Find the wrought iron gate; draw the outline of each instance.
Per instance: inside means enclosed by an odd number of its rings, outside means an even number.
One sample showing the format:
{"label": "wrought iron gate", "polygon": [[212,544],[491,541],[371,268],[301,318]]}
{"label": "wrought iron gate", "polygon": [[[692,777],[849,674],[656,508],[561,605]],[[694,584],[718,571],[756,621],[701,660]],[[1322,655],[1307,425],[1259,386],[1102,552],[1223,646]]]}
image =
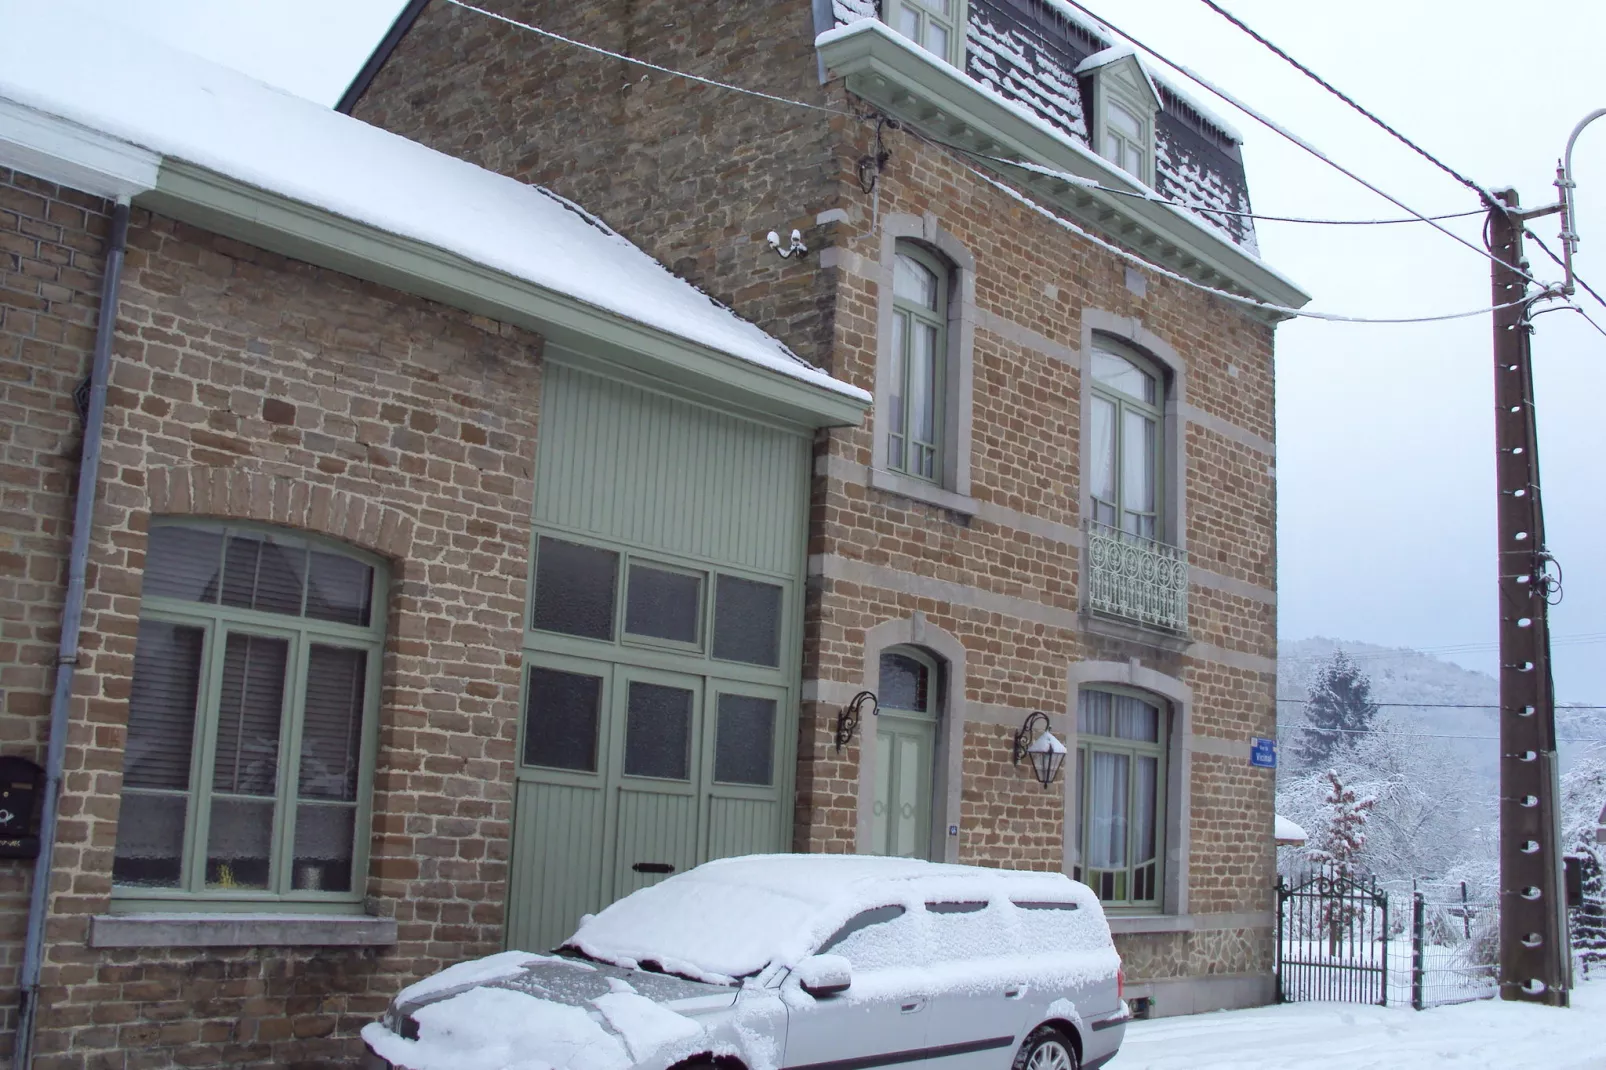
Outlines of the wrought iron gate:
{"label": "wrought iron gate", "polygon": [[1279,876],[1277,889],[1279,904],[1276,959],[1277,997],[1279,1002],[1334,1001],[1386,1005],[1388,1001],[1388,945],[1390,936],[1388,898],[1373,881],[1356,880],[1326,868],[1306,874],[1291,884]]}

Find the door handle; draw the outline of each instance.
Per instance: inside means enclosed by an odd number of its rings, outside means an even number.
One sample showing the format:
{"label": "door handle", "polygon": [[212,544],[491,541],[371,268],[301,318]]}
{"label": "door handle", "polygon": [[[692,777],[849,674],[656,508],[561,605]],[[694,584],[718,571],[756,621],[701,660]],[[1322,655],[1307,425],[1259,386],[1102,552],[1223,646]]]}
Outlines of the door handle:
{"label": "door handle", "polygon": [[922,999],[902,1003],[900,1008],[901,1012],[907,1014],[920,1012],[926,1005],[926,1001]]}
{"label": "door handle", "polygon": [[666,874],[673,873],[675,869],[674,864],[663,862],[637,862],[632,865],[632,870],[639,873],[650,874]]}
{"label": "door handle", "polygon": [[1015,999],[1021,997],[1023,990],[1023,986],[1017,985],[1011,985],[1004,989],[1004,997],[1008,999]]}

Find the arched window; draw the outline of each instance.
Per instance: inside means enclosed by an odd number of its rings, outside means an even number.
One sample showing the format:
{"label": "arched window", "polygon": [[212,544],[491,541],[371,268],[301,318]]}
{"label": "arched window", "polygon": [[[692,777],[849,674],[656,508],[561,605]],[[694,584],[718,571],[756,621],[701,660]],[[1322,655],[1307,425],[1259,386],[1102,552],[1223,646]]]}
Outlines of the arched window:
{"label": "arched window", "polygon": [[1091,458],[1087,473],[1094,523],[1151,541],[1159,538],[1162,527],[1160,501],[1164,398],[1164,383],[1157,368],[1135,352],[1096,335],[1091,360],[1092,377],[1090,415]]}
{"label": "arched window", "polygon": [[292,533],[243,524],[155,522],[150,530],[123,761],[123,794],[113,866],[115,898],[151,907],[190,903],[302,901],[361,909],[384,624],[385,573],[381,562],[343,547]]}
{"label": "arched window", "polygon": [[873,854],[929,858],[932,850],[932,823],[931,810],[940,703],[940,678],[938,662],[923,651],[907,647],[895,647],[880,654],[877,694],[879,705],[876,721],[876,766],[871,848]]}
{"label": "arched window", "polygon": [[1074,789],[1077,794],[1077,860],[1074,876],[1088,885],[1109,906],[1158,909],[1162,902],[1168,723],[1165,705],[1138,692],[1083,687],[1078,694],[1078,741]]}
{"label": "arched window", "polygon": [[890,468],[937,484],[943,483],[943,432],[946,415],[948,303],[952,275],[940,259],[912,242],[897,243],[894,270],[894,314],[891,352],[888,356],[890,386],[886,434],[887,463]]}

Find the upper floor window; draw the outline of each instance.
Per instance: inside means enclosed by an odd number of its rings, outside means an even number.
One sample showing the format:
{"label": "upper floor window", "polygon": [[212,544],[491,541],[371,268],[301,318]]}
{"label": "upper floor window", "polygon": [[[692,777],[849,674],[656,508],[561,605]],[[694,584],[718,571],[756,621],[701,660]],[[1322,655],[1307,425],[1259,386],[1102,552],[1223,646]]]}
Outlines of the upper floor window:
{"label": "upper floor window", "polygon": [[963,67],[966,11],[966,0],[884,0],[884,18],[895,30],[921,47],[954,66]]}
{"label": "upper floor window", "polygon": [[1093,347],[1090,410],[1091,463],[1087,469],[1094,522],[1146,539],[1158,539],[1160,530],[1161,439],[1164,385],[1156,368],[1135,353],[1106,340],[1096,339]]}
{"label": "upper floor window", "polygon": [[1079,692],[1075,791],[1078,802],[1076,878],[1089,885],[1106,905],[1157,908],[1161,902],[1165,801],[1166,739],[1165,710],[1140,695],[1083,688]]}
{"label": "upper floor window", "polygon": [[898,243],[894,271],[894,314],[889,373],[887,460],[889,468],[936,483],[942,483],[942,433],[945,420],[949,272],[936,257],[910,242]]}
{"label": "upper floor window", "polygon": [[1144,174],[1144,163],[1147,140],[1144,123],[1133,111],[1119,103],[1111,101],[1106,108],[1103,141],[1100,151],[1103,156],[1119,167],[1141,180]]}
{"label": "upper floor window", "polygon": [[172,905],[172,900],[361,904],[368,839],[367,821],[383,639],[384,570],[377,561],[341,547],[275,530],[219,524],[155,524],[150,531],[124,748],[122,801],[112,875],[118,898]]}

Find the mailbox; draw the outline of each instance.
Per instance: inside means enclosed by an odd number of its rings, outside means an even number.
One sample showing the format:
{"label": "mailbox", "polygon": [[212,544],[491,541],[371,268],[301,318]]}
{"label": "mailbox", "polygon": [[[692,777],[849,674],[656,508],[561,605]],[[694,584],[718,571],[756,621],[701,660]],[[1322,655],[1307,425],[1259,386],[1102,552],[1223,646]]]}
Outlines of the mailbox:
{"label": "mailbox", "polygon": [[35,762],[15,756],[0,756],[0,858],[32,859],[38,856],[40,844],[35,828],[35,817],[42,779],[42,770]]}

